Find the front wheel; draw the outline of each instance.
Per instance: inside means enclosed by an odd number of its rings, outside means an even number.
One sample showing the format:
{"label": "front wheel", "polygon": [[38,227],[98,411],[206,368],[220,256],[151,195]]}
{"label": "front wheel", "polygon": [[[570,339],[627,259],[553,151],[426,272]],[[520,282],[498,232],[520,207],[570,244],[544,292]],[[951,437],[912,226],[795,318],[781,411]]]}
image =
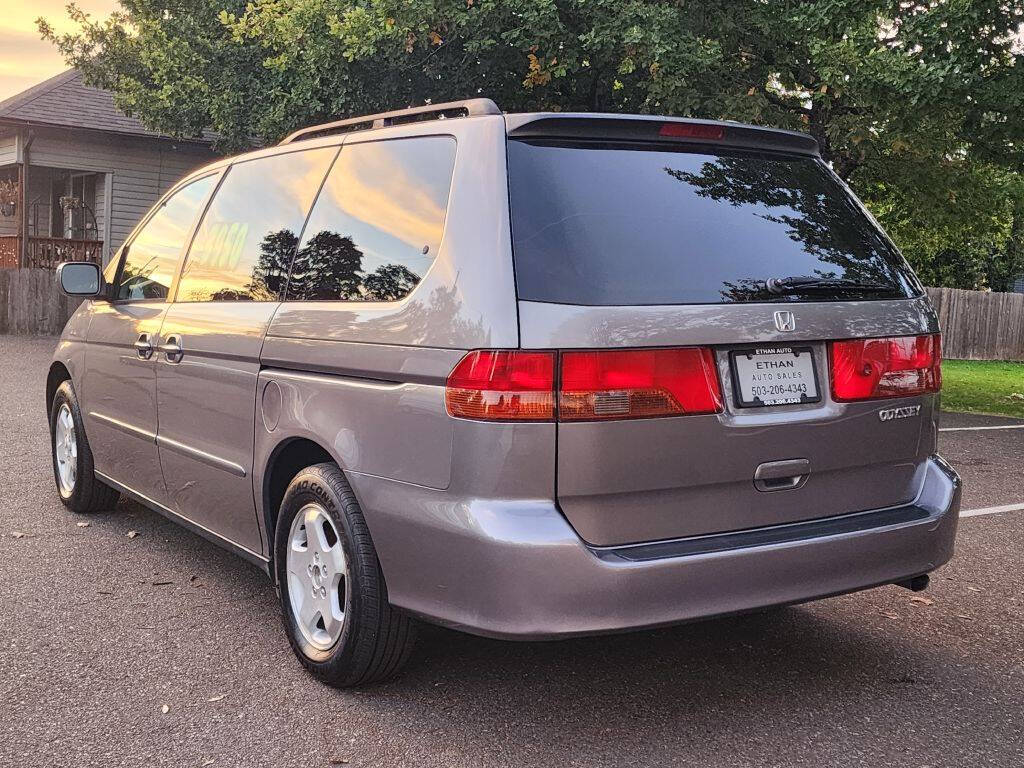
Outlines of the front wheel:
{"label": "front wheel", "polygon": [[119,492],[102,483],[94,474],[93,458],[85,432],[81,413],[72,382],[68,380],[63,382],[57,390],[51,403],[50,420],[52,458],[55,480],[60,497],[65,506],[75,512],[87,513],[113,509],[119,499]]}
{"label": "front wheel", "polygon": [[350,687],[387,679],[397,673],[411,653],[416,633],[416,621],[389,605],[381,568],[360,507],[342,471],[334,464],[324,463],[302,470],[292,481],[284,495],[276,528],[275,554],[284,625],[292,647],[302,664],[316,677],[334,687]]}

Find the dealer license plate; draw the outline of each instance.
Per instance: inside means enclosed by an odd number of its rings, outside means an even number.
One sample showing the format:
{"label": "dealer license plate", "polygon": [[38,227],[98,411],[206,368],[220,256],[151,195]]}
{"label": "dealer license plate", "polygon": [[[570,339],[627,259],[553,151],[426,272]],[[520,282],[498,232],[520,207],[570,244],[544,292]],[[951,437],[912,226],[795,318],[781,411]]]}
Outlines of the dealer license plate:
{"label": "dealer license plate", "polygon": [[734,386],[738,405],[742,407],[759,407],[820,402],[820,395],[813,352],[811,347],[759,347],[732,351],[730,355]]}

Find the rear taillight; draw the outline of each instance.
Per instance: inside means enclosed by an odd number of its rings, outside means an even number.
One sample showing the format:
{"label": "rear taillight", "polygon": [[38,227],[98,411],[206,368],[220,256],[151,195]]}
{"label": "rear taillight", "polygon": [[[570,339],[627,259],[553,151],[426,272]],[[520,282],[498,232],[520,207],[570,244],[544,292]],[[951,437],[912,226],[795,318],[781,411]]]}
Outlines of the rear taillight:
{"label": "rear taillight", "polygon": [[722,409],[721,397],[711,349],[682,348],[678,349],[650,349],[574,352],[562,352],[561,357],[561,379],[558,408],[560,421],[581,420],[640,418],[713,413]]}
{"label": "rear taillight", "polygon": [[941,340],[939,334],[929,335],[836,341],[831,346],[832,387],[834,400],[847,401],[900,397],[936,392],[941,388]]}
{"label": "rear taillight", "polygon": [[[592,420],[642,418],[714,413],[723,408],[713,354],[710,349],[680,348],[565,352],[544,351],[490,350],[470,352],[457,365],[447,380],[446,401],[448,412],[454,416],[480,420],[509,421]],[[560,383],[556,392],[556,361],[560,361]]]}
{"label": "rear taillight", "polygon": [[472,419],[506,421],[540,421],[554,419],[555,410],[554,381],[555,353],[511,350],[486,350],[467,353],[448,377],[446,391],[446,405],[450,415]]}

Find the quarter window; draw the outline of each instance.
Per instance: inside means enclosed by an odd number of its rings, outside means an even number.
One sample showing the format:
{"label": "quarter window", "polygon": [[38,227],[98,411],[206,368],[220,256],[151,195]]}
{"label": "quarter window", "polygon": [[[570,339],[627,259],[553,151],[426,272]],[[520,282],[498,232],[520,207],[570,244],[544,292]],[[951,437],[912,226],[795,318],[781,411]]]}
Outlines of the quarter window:
{"label": "quarter window", "polygon": [[336,146],[276,155],[237,163],[230,168],[203,218],[187,256],[177,292],[177,302],[222,301],[226,300],[275,301],[280,298],[303,223],[331,162],[337,154]]}
{"label": "quarter window", "polygon": [[310,216],[293,264],[286,296],[288,300],[399,301],[417,285],[436,256],[441,242],[457,146],[452,137],[423,137],[353,144],[343,148],[327,179]]}
{"label": "quarter window", "polygon": [[118,300],[166,299],[183,248],[202,204],[213,187],[217,175],[210,175],[188,184],[176,192],[161,205],[127,247],[117,292]]}

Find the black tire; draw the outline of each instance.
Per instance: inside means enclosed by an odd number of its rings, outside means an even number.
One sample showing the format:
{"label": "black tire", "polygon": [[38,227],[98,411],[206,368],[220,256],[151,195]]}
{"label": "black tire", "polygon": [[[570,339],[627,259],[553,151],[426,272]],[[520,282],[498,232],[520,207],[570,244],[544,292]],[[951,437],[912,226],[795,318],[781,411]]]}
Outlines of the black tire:
{"label": "black tire", "polygon": [[[342,471],[333,463],[322,463],[303,469],[290,483],[282,501],[275,534],[275,559],[283,621],[292,648],[300,661],[312,675],[331,686],[341,688],[358,686],[385,680],[395,675],[408,660],[415,642],[417,624],[415,620],[390,605],[380,564],[360,507]],[[340,636],[332,647],[326,650],[315,647],[300,630],[293,613],[289,591],[286,559],[293,520],[300,511],[311,503],[319,505],[330,517],[339,533],[348,568],[344,594],[344,621]]]}
{"label": "black tire", "polygon": [[[51,456],[56,486],[61,500],[66,507],[76,513],[91,513],[113,509],[116,505],[120,495],[118,491],[101,482],[94,473],[93,458],[85,432],[83,420],[75,392],[71,380],[65,380],[55,392],[50,411]],[[65,404],[70,411],[74,426],[75,438],[77,445],[77,470],[73,487],[69,493],[62,486],[58,467],[56,437],[57,418]]]}

